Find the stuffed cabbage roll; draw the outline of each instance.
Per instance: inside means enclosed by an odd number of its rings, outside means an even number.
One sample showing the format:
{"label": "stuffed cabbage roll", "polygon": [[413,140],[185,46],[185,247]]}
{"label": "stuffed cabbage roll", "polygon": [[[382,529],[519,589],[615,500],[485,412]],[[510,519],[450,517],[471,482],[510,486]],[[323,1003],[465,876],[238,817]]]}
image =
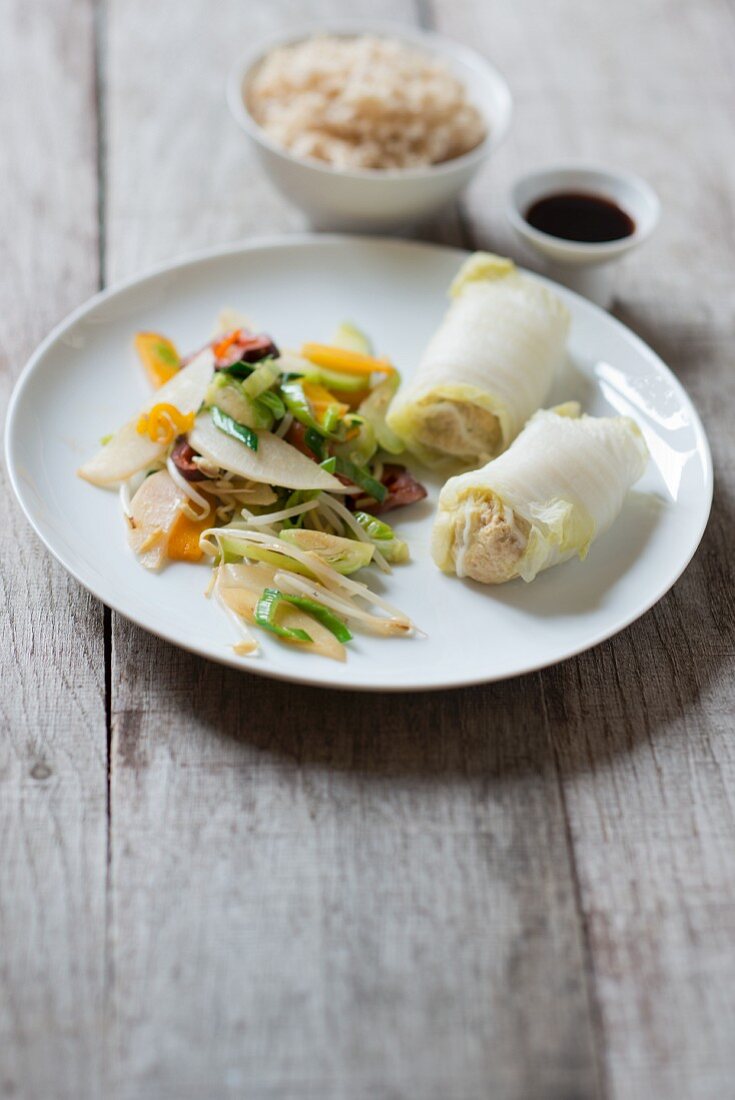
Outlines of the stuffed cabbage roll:
{"label": "stuffed cabbage roll", "polygon": [[441,491],[432,539],[432,557],[441,570],[489,584],[502,583],[519,576],[530,582],[539,572],[576,555],[583,560],[593,540],[607,529],[619,514],[627,490],[643,475],[649,455],[639,427],[630,418],[580,416],[578,404],[572,403],[536,413],[509,449],[481,469],[451,478]]}
{"label": "stuffed cabbage roll", "polygon": [[389,426],[425,464],[437,467],[479,466],[506,449],[531,415],[546,399],[565,347],[569,324],[569,313],[559,298],[542,284],[519,273],[512,261],[486,253],[477,253],[465,262],[449,289],[452,302],[443,322],[429,343],[414,376],[393,401],[387,419]]}

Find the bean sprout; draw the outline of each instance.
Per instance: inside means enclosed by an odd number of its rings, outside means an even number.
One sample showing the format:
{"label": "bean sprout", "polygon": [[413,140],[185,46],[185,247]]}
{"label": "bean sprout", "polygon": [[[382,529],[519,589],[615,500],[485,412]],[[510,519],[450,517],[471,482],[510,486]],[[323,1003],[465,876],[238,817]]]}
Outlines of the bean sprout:
{"label": "bean sprout", "polygon": [[375,546],[373,560],[384,574],[392,574],[392,570],[386,559],[380,552],[374,542],[367,534],[346,507],[340,502],[329,496],[325,495],[322,502],[325,507],[337,515],[355,535],[358,540]]}
{"label": "bean sprout", "polygon": [[210,513],[212,509],[209,501],[194,489],[177,468],[170,454],[166,463],[169,475],[177,486],[193,504],[198,505],[199,511],[192,508],[190,504],[184,504],[183,510],[192,520],[199,521],[204,520]]}

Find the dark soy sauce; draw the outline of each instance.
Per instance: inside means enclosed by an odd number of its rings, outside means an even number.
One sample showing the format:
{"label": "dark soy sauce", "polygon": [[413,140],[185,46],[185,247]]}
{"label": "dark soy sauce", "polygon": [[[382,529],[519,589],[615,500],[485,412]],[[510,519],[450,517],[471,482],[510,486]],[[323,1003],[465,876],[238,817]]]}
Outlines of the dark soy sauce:
{"label": "dark soy sauce", "polygon": [[549,235],[566,240],[590,243],[600,243],[618,240],[632,235],[635,230],[635,221],[612,200],[593,194],[578,192],[559,192],[538,199],[528,209],[525,215],[526,221],[534,228]]}

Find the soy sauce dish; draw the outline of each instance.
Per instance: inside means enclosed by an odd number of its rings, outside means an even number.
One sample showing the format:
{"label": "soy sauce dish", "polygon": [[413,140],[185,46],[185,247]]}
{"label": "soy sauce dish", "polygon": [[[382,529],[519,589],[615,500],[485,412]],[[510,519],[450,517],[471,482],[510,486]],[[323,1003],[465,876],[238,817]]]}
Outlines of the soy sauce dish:
{"label": "soy sauce dish", "polygon": [[636,175],[594,167],[573,165],[539,170],[519,178],[511,189],[506,214],[511,226],[522,240],[545,261],[547,272],[551,277],[606,308],[612,296],[611,264],[647,240],[658,222],[660,210],[658,197],[648,183]]}
{"label": "soy sauce dish", "polygon": [[547,255],[583,263],[592,255],[600,260],[612,257],[647,239],[657,223],[660,210],[657,195],[645,180],[632,174],[591,167],[567,166],[536,171],[518,179],[511,191],[507,214],[512,225],[525,239]]}

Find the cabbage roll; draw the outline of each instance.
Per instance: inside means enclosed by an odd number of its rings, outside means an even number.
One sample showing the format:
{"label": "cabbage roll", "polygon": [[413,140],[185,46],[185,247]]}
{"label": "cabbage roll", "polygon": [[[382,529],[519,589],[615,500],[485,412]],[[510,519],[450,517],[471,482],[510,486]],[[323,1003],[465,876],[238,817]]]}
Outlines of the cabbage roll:
{"label": "cabbage roll", "polygon": [[638,425],[629,418],[580,416],[577,403],[535,413],[509,450],[482,468],[450,479],[441,491],[432,539],[432,557],[441,570],[493,585],[519,577],[531,582],[539,572],[576,555],[583,560],[593,540],[608,528],[620,512],[627,490],[643,475],[649,454]]}
{"label": "cabbage roll", "polygon": [[414,376],[395,398],[387,416],[388,425],[425,464],[439,468],[478,467],[507,448],[529,418],[547,398],[557,366],[563,356],[569,325],[569,313],[562,301],[541,283],[519,273],[511,261],[488,253],[477,253],[466,261],[450,287],[451,307],[426,349]]}

